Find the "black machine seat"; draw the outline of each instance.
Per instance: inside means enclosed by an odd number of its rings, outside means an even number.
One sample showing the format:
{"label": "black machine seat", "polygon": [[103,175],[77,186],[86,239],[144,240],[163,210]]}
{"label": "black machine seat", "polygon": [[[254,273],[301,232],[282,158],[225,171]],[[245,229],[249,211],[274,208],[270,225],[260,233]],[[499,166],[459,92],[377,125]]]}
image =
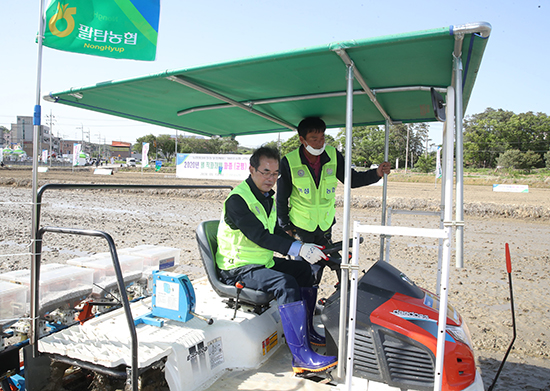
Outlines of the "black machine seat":
{"label": "black machine seat", "polygon": [[[215,292],[220,296],[226,298],[236,298],[238,289],[234,286],[228,285],[220,281],[217,267],[215,257],[217,250],[217,233],[219,220],[211,220],[209,221],[203,221],[196,230],[196,237],[200,253],[206,272],[208,278]],[[244,287],[239,296],[239,302],[247,303],[256,306],[267,306],[270,301],[274,299],[274,295]]]}

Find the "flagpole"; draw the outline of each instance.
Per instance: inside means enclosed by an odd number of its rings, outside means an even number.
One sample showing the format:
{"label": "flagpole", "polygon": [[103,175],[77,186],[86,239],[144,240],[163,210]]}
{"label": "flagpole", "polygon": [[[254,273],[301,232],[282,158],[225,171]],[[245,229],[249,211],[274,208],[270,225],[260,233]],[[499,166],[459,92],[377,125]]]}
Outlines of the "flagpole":
{"label": "flagpole", "polygon": [[39,135],[41,123],[41,85],[42,63],[42,57],[44,26],[44,0],[39,0],[40,4],[39,9],[38,51],[37,62],[36,97],[33,119],[33,151],[32,186],[31,243],[31,263],[30,268],[31,272],[30,291],[31,298],[30,303],[31,320],[30,327],[32,354],[33,358],[38,356],[38,329],[39,324],[38,313],[38,298],[39,264],[41,248],[41,243],[38,243],[37,237],[39,226],[37,185],[38,183],[38,169]]}

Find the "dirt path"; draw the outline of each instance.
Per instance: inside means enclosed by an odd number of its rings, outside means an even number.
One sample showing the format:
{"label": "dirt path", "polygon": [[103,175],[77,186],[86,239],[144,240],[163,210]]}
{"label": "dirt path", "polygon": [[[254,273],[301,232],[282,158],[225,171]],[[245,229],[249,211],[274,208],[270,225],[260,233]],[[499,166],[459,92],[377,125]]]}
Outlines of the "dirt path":
{"label": "dirt path", "polygon": [[[550,188],[530,188],[528,193],[510,193],[494,192],[492,186],[466,185],[464,191],[465,214],[494,217],[499,216],[550,220]],[[99,175],[93,175],[93,168],[80,168],[74,172],[70,169],[59,170],[55,168],[45,173],[39,173],[39,184],[72,182],[77,183],[114,183],[149,184],[190,184],[207,185],[213,182],[205,180],[184,180],[175,177],[175,172],[141,172],[139,168],[128,171],[115,169],[114,175],[109,176]],[[441,195],[441,183],[393,182],[390,174],[388,192],[389,206],[402,209],[424,209],[439,210]],[[382,186],[370,186],[362,188],[352,189],[353,207],[379,207],[382,193]],[[0,186],[6,186],[27,187],[31,186],[31,171],[27,169],[5,169],[0,169]],[[214,183],[235,186],[239,182],[233,181],[224,181]],[[338,186],[337,191],[338,196],[343,197],[343,186]]]}

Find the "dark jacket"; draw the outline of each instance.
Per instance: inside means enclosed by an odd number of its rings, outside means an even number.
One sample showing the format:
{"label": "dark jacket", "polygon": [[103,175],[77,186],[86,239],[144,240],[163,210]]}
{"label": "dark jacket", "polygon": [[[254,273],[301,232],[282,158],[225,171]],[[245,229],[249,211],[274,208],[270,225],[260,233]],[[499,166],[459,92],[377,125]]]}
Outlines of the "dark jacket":
{"label": "dark jacket", "polygon": [[[271,234],[254,214],[241,196],[234,194],[225,201],[225,212],[224,221],[233,229],[239,229],[249,239],[261,247],[277,252],[283,255],[287,254],[292,244],[295,240],[288,235],[279,225],[275,226],[274,234]],[[266,194],[262,193],[257,187],[250,176],[246,181],[250,187],[254,195],[263,206],[268,215],[274,206],[273,194],[273,190]]]}

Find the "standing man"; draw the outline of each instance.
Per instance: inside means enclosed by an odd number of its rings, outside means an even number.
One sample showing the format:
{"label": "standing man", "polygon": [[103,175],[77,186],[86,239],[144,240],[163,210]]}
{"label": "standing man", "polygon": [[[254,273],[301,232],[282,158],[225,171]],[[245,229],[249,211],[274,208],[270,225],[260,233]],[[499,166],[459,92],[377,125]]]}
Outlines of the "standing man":
{"label": "standing man", "polygon": [[[276,200],[279,225],[291,236],[295,235],[304,242],[326,246],[331,244],[332,227],[335,222],[335,194],[338,181],[344,183],[344,174],[345,164],[343,155],[333,147],[325,145],[325,135],[326,125],[322,119],[315,117],[309,117],[301,121],[298,127],[299,139],[302,145],[297,149],[286,155],[281,162],[281,175],[277,183],[277,196]],[[387,161],[375,168],[364,172],[358,172],[352,169],[351,176],[351,187],[355,188],[375,183],[386,174],[390,174],[390,165]],[[311,266],[315,277],[315,285],[320,282],[324,266],[334,266],[322,260],[316,264]],[[336,269],[339,278],[339,270]]]}
{"label": "standing man", "polygon": [[[216,258],[220,278],[225,284],[233,285],[240,280],[249,288],[273,294],[277,300],[282,323],[287,342],[293,356],[293,369],[295,373],[323,371],[337,364],[337,357],[319,355],[310,347],[310,332],[313,328],[312,320],[315,302],[311,264],[327,258],[319,246],[296,241],[277,225],[277,217],[272,189],[279,175],[279,152],[273,148],[262,147],[254,152],[250,160],[250,177],[232,190],[224,204],[217,235],[218,247]],[[301,256],[300,261],[274,257],[274,251],[284,255]]]}

